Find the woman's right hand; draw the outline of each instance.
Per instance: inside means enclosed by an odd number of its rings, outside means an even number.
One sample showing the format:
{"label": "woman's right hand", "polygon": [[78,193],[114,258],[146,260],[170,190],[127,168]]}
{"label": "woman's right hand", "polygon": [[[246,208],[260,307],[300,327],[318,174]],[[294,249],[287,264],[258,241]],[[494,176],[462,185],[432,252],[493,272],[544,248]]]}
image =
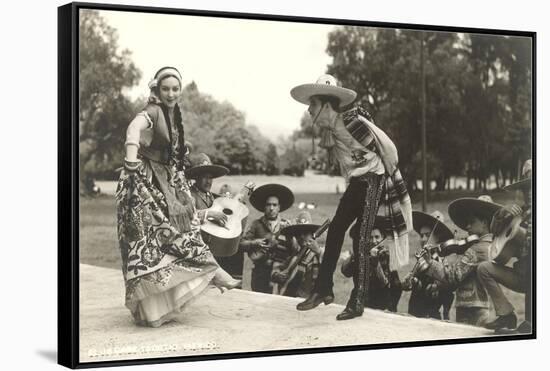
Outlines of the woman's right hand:
{"label": "woman's right hand", "polygon": [[126,131],[125,151],[124,168],[130,172],[134,172],[140,168],[142,164],[138,157],[138,151],[140,144],[141,131],[146,129],[150,126],[148,122],[144,115],[138,114],[132,121],[129,125]]}
{"label": "woman's right hand", "polygon": [[220,226],[225,227],[226,224],[228,219],[226,215],[222,212],[215,210],[208,210],[207,215],[207,219],[219,225]]}

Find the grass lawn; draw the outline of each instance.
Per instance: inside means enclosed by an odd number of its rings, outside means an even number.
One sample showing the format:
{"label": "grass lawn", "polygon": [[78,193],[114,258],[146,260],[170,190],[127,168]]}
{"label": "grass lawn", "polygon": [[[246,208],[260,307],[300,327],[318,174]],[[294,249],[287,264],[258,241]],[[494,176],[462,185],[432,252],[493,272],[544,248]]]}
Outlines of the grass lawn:
{"label": "grass lawn", "polygon": [[[116,219],[116,211],[113,196],[100,196],[96,198],[81,198],[80,227],[80,262],[97,266],[120,269],[120,255],[117,244]],[[314,221],[320,223],[326,219],[332,217],[341,196],[334,193],[314,194],[301,193],[296,195],[296,201],[294,207],[282,213],[286,218],[293,218],[300,210],[296,207],[300,202],[313,203],[317,205],[316,209],[310,211]],[[437,210],[443,212],[452,230],[457,229],[448,218],[447,207],[450,200],[467,195],[463,192],[459,194],[433,194],[430,198],[434,200],[428,204],[428,213]],[[353,285],[352,280],[345,277],[340,273],[339,265],[334,277],[335,303],[345,304]],[[513,292],[504,288],[505,293],[516,309],[519,319],[522,320],[524,315],[524,295]],[[409,272],[415,261],[413,254],[419,244],[419,239],[416,233],[410,233],[411,258],[409,265],[400,269],[399,274],[401,278]],[[397,311],[407,313],[409,293],[403,292]],[[495,202],[504,203],[510,202],[509,193],[496,193],[492,195]],[[249,221],[257,218],[262,214],[250,207]],[[346,237],[342,251],[351,250],[351,239]],[[250,274],[250,264],[245,264],[245,276]],[[421,205],[417,202],[413,202],[413,209],[420,209]],[[320,238],[320,242],[324,244],[326,234]],[[454,309],[451,313],[451,318],[454,319]]]}

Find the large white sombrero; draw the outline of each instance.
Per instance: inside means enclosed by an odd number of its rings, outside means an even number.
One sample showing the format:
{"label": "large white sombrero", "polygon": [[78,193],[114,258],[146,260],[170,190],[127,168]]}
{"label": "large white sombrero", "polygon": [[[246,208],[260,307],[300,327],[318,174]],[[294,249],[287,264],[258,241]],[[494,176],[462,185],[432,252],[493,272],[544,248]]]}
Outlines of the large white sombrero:
{"label": "large white sombrero", "polygon": [[319,77],[315,83],[304,84],[294,87],[290,92],[291,96],[297,101],[304,104],[309,105],[311,97],[317,95],[337,97],[340,102],[340,107],[347,106],[355,100],[357,93],[352,90],[338,86],[338,81],[332,75],[326,74]]}

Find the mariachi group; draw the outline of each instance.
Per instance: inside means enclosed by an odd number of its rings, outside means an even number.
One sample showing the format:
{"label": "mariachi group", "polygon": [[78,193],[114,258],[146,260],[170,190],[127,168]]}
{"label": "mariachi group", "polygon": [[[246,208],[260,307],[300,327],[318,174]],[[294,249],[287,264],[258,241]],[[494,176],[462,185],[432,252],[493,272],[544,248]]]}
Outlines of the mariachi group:
{"label": "mariachi group", "polygon": [[[212,163],[207,155],[191,152],[185,142],[182,114],[177,103],[182,87],[180,71],[172,67],[162,67],[150,84],[150,95],[147,105],[131,122],[126,133],[126,155],[116,194],[119,243],[126,288],[126,304],[138,324],[157,327],[178,317],[185,306],[212,284],[222,290],[241,287],[245,253],[253,265],[250,282],[252,291],[303,298],[295,307],[300,311],[310,311],[321,304],[328,305],[334,301],[334,276],[353,278],[353,285],[346,306],[335,318],[340,321],[362,316],[366,307],[396,312],[403,291],[411,291],[407,310],[413,316],[449,319],[451,305],[456,308],[456,321],[504,332],[531,332],[531,272],[532,252],[531,181],[532,165],[530,159],[524,164],[521,181],[506,186],[506,190],[516,192],[517,204],[499,205],[488,196],[456,199],[449,204],[447,212],[453,224],[468,234],[462,239],[447,225],[441,210],[428,213],[413,211],[406,185],[399,170],[398,151],[393,141],[356,102],[357,92],[341,86],[332,75],[323,75],[315,82],[296,86],[290,90],[290,97],[305,105],[320,135],[319,146],[327,151],[331,162],[337,163],[346,183],[346,188],[330,218],[315,224],[308,206],[298,208],[298,214],[287,219],[280,214],[294,205],[294,193],[283,184],[247,184],[237,193],[225,184],[217,195],[211,191],[213,179],[227,175],[229,169]],[[501,287],[525,294],[525,320],[520,323],[515,309]],[[261,212],[262,216],[254,221],[250,218],[248,204]],[[352,239],[352,251],[341,253],[345,238]],[[418,233],[420,244],[410,249],[409,236]],[[324,247],[318,238],[326,232]]]}
{"label": "mariachi group", "polygon": [[[245,253],[253,263],[250,280],[252,291],[305,298],[297,306],[297,310],[310,310],[322,303],[329,304],[334,300],[333,278],[338,262],[342,276],[353,278],[354,286],[345,309],[337,317],[338,321],[362,316],[364,307],[396,312],[403,291],[410,291],[408,313],[415,316],[449,320],[451,305],[455,306],[456,321],[504,332],[530,332],[531,228],[531,160],[526,161],[520,181],[506,186],[505,190],[517,193],[518,204],[502,205],[496,203],[487,195],[471,198],[458,198],[448,205],[448,214],[453,224],[468,234],[462,240],[446,223],[443,213],[437,210],[430,213],[411,210],[411,202],[397,166],[397,150],[390,138],[374,124],[368,113],[359,107],[344,110],[357,97],[354,91],[340,87],[333,76],[323,75],[313,84],[303,84],[292,89],[291,94],[294,99],[309,106],[308,110],[321,132],[321,146],[327,149],[338,162],[347,182],[347,187],[330,222],[316,224],[307,208],[288,220],[280,215],[294,204],[293,191],[281,184],[267,184],[248,188],[250,204],[264,215],[247,223],[247,218],[239,220],[242,233],[229,252],[212,248],[220,265],[235,278],[242,279]],[[218,198],[236,198],[242,203],[246,202],[246,191],[233,195],[228,185],[223,185],[218,194],[211,193],[212,179],[229,173],[227,168],[212,163],[206,154],[192,156],[187,175],[195,181],[191,191],[199,209],[213,209]],[[514,308],[502,290],[501,286],[526,295],[525,320],[520,325]],[[400,278],[397,269],[409,263],[409,232],[418,234],[420,246],[415,246],[411,272]],[[346,231],[353,244],[353,252],[340,254]],[[325,247],[316,240],[324,231],[328,228]]]}

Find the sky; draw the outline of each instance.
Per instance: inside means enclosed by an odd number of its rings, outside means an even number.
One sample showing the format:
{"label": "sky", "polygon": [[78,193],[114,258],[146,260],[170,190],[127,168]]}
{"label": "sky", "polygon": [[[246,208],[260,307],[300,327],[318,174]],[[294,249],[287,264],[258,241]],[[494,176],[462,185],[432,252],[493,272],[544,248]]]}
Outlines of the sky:
{"label": "sky", "polygon": [[293,100],[290,95],[290,89],[299,84],[315,82],[318,77],[326,72],[327,65],[331,63],[331,59],[325,52],[329,33],[336,26],[284,22],[264,21],[176,15],[148,14],[117,11],[101,11],[101,15],[118,31],[119,47],[132,51],[132,59],[143,75],[139,85],[127,93],[133,98],[148,94],[147,84],[160,67],[169,65],[177,67],[183,75],[184,85],[194,80],[202,93],[209,94],[219,101],[228,101],[245,114],[247,124],[256,125],[265,137],[275,140],[281,135],[286,137],[299,127],[300,119],[308,107]]}

